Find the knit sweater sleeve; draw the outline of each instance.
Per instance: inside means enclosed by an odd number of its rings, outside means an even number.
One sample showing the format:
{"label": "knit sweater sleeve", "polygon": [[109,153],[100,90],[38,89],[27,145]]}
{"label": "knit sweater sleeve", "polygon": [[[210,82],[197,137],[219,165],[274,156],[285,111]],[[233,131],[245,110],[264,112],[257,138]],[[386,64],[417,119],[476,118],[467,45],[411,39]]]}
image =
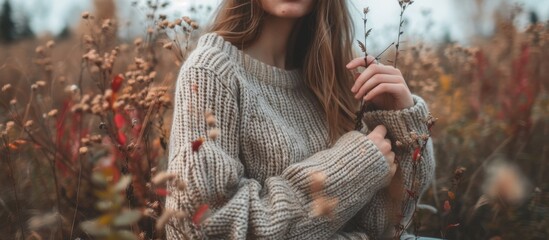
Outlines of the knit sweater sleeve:
{"label": "knit sweater sleeve", "polygon": [[[357,221],[353,221],[361,230],[366,232],[375,239],[382,238],[393,238],[395,227],[398,223],[399,219],[403,226],[409,222],[413,214],[415,201],[408,197],[407,190],[415,189],[419,197],[423,194],[434,177],[435,163],[432,142],[430,138],[424,150],[415,175],[416,183],[416,187],[412,188],[413,180],[413,167],[412,160],[414,149],[413,142],[410,132],[414,131],[419,135],[428,133],[426,120],[429,112],[425,101],[417,95],[413,95],[414,105],[410,108],[398,111],[390,111],[376,110],[365,113],[364,120],[369,130],[380,124],[386,126],[388,130],[388,137],[394,143],[398,140],[403,146],[393,148],[399,163],[399,169],[394,178],[399,179],[402,185],[396,185],[396,190],[401,191],[405,201],[394,197],[394,190],[383,189],[375,194],[370,203],[363,208],[357,215]],[[388,192],[393,190],[393,195]]]}
{"label": "knit sweater sleeve", "polygon": [[[183,210],[189,216],[195,215],[199,206],[208,205],[212,213],[204,221],[197,225],[193,224],[190,219],[184,220],[172,218],[167,228],[168,239],[184,239],[182,233],[188,234],[193,239],[200,237],[231,239],[242,239],[246,238],[259,239],[327,239],[335,234],[339,228],[359,211],[378,190],[389,184],[389,167],[381,153],[365,135],[358,131],[351,131],[341,136],[332,147],[318,152],[287,167],[281,175],[267,178],[263,185],[245,175],[246,170],[239,158],[240,120],[240,113],[247,109],[240,109],[237,98],[226,77],[222,77],[213,70],[196,66],[183,67],[176,82],[175,105],[171,134],[168,171],[175,173],[188,184],[183,192],[171,187],[171,193],[166,200],[166,208],[170,209]],[[309,192],[310,186],[310,174],[316,171],[323,172],[326,176],[324,194],[339,200],[333,211],[331,216],[315,217],[312,212],[313,202]],[[209,108],[216,117],[220,135],[214,140],[207,138],[208,134],[212,127],[206,123],[204,113]],[[201,137],[206,139],[198,149],[191,143]]]}

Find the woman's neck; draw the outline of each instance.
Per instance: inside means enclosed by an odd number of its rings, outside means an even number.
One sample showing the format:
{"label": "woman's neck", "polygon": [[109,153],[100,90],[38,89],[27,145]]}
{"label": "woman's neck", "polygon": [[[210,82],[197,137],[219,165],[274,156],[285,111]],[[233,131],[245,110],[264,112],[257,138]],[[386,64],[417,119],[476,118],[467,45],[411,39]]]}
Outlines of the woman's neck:
{"label": "woman's neck", "polygon": [[265,18],[263,22],[261,33],[257,40],[244,50],[245,53],[267,64],[275,66],[279,68],[286,69],[286,58],[288,50],[289,40],[293,29],[296,23],[297,19],[283,18],[274,17],[274,16],[266,14]]}

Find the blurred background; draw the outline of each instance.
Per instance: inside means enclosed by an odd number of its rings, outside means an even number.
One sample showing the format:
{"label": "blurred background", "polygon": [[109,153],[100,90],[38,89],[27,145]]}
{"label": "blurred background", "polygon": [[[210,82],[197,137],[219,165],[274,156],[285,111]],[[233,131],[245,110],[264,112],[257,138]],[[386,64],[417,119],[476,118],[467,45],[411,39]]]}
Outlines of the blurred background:
{"label": "blurred background", "polygon": [[[175,217],[198,224],[206,210],[189,215],[163,209],[163,198],[176,189],[184,192],[184,187],[178,179],[164,172],[168,150],[173,89],[179,68],[214,15],[220,0],[154,0],[149,1],[105,0],[0,0],[0,177],[0,223],[0,235],[0,239],[72,239],[81,238],[150,239],[163,238],[167,219]],[[549,0],[417,0],[405,10],[399,65],[412,91],[426,99],[432,113],[438,120],[432,130],[437,162],[436,179],[424,195],[409,231],[420,235],[452,239],[549,239],[549,174],[544,173],[549,170],[549,61]],[[370,52],[380,53],[397,40],[401,8],[397,0],[348,0],[356,30],[356,38],[362,40],[363,32],[362,20],[364,7],[370,7],[368,18],[372,32],[367,42]],[[392,46],[380,58],[385,62],[393,58],[396,50]]]}

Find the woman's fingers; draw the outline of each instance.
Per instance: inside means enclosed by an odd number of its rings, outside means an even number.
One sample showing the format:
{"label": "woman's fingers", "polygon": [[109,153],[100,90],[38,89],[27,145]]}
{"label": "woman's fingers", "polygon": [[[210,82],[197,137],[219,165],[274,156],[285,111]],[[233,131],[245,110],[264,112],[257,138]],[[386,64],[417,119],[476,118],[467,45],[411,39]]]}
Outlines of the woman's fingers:
{"label": "woman's fingers", "polygon": [[355,82],[351,90],[352,92],[356,93],[361,86],[374,76],[378,74],[384,74],[402,76],[399,70],[391,66],[389,66],[378,64],[380,65],[371,65],[363,72],[360,75],[355,81]]}
{"label": "woman's fingers", "polygon": [[404,96],[404,95],[408,90],[407,86],[403,84],[397,83],[381,83],[377,85],[367,93],[364,97],[364,101],[369,101],[373,99],[382,94],[390,94],[394,96]]}
{"label": "woman's fingers", "polygon": [[379,138],[384,139],[386,135],[387,131],[386,127],[382,125],[379,125],[375,127],[374,130],[371,131],[369,135],[370,136],[373,138]]}
{"label": "woman's fingers", "polygon": [[[346,66],[349,69],[354,69],[361,66],[364,67],[366,67],[366,62],[364,61],[364,57],[359,57],[350,61]],[[376,61],[374,57],[372,56],[367,56],[367,60],[369,65],[370,65]]]}
{"label": "woman's fingers", "polygon": [[404,81],[402,77],[397,75],[379,74],[377,74],[373,76],[361,86],[360,85],[358,90],[355,94],[355,99],[359,99],[365,96],[366,92],[367,93],[375,87],[380,84],[385,83],[394,83],[396,84],[401,83]]}

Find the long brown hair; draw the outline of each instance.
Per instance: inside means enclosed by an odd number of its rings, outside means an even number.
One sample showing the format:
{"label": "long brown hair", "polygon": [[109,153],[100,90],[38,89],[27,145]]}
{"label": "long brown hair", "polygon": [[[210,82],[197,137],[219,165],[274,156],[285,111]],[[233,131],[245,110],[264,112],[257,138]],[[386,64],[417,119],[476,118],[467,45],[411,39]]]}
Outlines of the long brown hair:
{"label": "long brown hair", "polygon": [[[287,60],[290,66],[302,68],[305,83],[316,96],[323,108],[327,119],[330,146],[343,134],[348,131],[353,130],[354,126],[355,112],[358,107],[358,101],[354,98],[350,88],[354,82],[353,75],[345,66],[353,57],[352,44],[354,30],[346,2],[342,0],[317,0],[316,5],[310,14],[300,19],[292,34],[293,41],[288,52]],[[260,35],[264,11],[261,7],[259,0],[224,0],[219,9],[210,31],[216,32],[226,40],[240,48],[245,48],[255,41]]]}

